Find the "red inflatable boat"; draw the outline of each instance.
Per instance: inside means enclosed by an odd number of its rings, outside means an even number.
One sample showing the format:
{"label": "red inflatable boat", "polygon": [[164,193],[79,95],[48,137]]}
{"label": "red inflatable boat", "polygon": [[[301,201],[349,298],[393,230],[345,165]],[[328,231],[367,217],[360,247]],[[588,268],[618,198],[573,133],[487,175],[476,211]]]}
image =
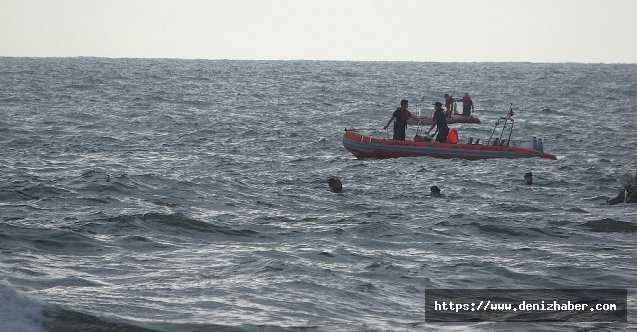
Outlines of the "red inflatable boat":
{"label": "red inflatable boat", "polygon": [[[509,118],[500,118],[490,138],[483,145],[478,141],[471,140],[465,143],[445,143],[421,140],[396,140],[384,138],[380,138],[364,135],[355,130],[346,130],[343,136],[343,146],[358,159],[368,158],[377,158],[381,159],[390,158],[426,156],[437,158],[454,158],[474,160],[496,158],[525,158],[536,157],[554,160],[558,159],[555,155],[543,151],[543,141],[534,137],[519,141],[510,140],[513,124],[513,120]],[[497,128],[501,123],[501,119],[504,123],[501,135],[494,138],[494,134]],[[508,138],[503,136],[505,128],[510,128]]]}

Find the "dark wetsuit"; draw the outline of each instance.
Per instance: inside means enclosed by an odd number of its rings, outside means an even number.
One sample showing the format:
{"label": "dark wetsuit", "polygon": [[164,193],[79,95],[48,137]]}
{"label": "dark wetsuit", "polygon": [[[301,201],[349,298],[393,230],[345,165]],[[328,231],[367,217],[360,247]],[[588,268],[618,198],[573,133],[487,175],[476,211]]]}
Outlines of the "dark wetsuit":
{"label": "dark wetsuit", "polygon": [[433,119],[437,126],[438,133],[435,140],[438,142],[446,142],[447,136],[449,132],[449,128],[447,125],[445,112],[441,109],[437,109],[434,114]]}
{"label": "dark wetsuit", "polygon": [[407,121],[411,115],[409,111],[405,109],[397,108],[393,114],[395,121],[393,131],[393,140],[405,140],[405,129],[407,125]]}
{"label": "dark wetsuit", "polygon": [[608,201],[608,204],[629,203],[637,203],[637,172],[634,177],[625,184],[624,187],[614,199]]}

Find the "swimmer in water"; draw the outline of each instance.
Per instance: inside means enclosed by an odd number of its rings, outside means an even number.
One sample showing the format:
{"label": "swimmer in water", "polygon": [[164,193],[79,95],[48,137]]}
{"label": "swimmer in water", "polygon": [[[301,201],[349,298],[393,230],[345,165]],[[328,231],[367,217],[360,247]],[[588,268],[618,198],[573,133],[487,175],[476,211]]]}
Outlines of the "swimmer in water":
{"label": "swimmer in water", "polygon": [[527,185],[532,185],[533,183],[533,176],[531,172],[527,172],[524,176],[526,186]]}
{"label": "swimmer in water", "polygon": [[337,193],[342,192],[342,182],[337,178],[333,177],[328,180],[329,187],[331,191]]}
{"label": "swimmer in water", "polygon": [[430,189],[431,193],[431,197],[442,197],[441,191],[439,187],[437,186],[432,186]]}

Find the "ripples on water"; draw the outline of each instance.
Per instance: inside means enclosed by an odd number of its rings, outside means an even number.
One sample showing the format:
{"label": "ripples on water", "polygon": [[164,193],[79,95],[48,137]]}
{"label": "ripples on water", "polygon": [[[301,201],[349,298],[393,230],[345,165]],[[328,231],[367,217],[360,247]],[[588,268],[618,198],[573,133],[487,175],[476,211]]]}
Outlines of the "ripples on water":
{"label": "ripples on water", "polygon": [[[107,59],[46,59],[0,58],[1,221],[0,226],[0,318],[9,330],[156,330],[201,330],[212,329],[273,330],[303,328],[323,330],[391,330],[627,329],[635,324],[579,323],[474,323],[447,325],[425,323],[424,292],[425,288],[538,288],[607,287],[630,288],[629,318],[634,312],[636,207],[604,205],[635,171],[635,117],[637,65],[403,63],[214,61]],[[482,125],[459,125],[461,138],[487,137],[510,101],[515,105],[517,137],[539,136],[558,160],[497,160],[475,161],[410,158],[358,161],[343,149],[340,138],[344,127],[369,128],[374,135],[389,136],[381,129],[400,99],[408,98],[414,113],[418,104],[426,109],[446,92],[458,96],[468,91],[476,102]],[[341,177],[346,190],[340,194],[328,192],[326,181],[331,175]],[[426,195],[431,185],[439,185],[446,197],[433,199]],[[522,176],[526,171],[534,172],[534,186],[524,186]]]}

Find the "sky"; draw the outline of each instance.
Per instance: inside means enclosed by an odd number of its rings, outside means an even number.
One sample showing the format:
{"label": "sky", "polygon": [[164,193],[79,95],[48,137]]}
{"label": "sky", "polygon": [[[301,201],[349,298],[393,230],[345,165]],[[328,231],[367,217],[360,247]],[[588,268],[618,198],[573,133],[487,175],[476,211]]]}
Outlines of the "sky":
{"label": "sky", "polygon": [[0,0],[0,56],[23,57],[64,57],[87,56],[119,58],[174,58],[197,59],[410,61],[437,62],[520,62],[637,63],[637,0]]}

